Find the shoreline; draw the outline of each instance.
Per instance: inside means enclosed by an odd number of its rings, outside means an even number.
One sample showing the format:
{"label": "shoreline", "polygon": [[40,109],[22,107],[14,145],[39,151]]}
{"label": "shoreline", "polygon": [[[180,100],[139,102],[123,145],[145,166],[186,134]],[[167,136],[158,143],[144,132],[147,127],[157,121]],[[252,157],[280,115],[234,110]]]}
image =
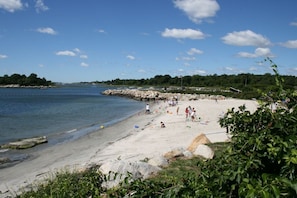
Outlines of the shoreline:
{"label": "shoreline", "polygon": [[140,113],[143,110],[136,110],[130,114],[105,123],[98,123],[78,128],[75,128],[70,130],[57,133],[50,134],[47,136],[32,136],[27,138],[17,139],[0,145],[0,170],[8,168],[24,162],[26,161],[30,161],[33,156],[45,149],[49,149],[51,147],[55,147],[56,145],[65,144],[78,140],[93,133],[98,133],[105,128],[107,128],[127,120]]}
{"label": "shoreline", "polygon": [[[43,144],[30,149],[34,150],[31,155],[23,161],[14,165],[0,169],[0,197],[4,197],[13,195],[19,192],[19,190],[31,184],[34,184],[44,180],[45,178],[50,177],[57,172],[64,170],[74,171],[77,170],[84,169],[89,166],[92,166],[89,161],[95,153],[99,152],[110,145],[120,140],[127,138],[135,132],[141,130],[141,128],[134,128],[133,122],[140,126],[145,126],[150,119],[143,119],[145,110],[143,109],[115,123],[109,125],[80,137],[80,138],[70,141],[64,142],[49,146]],[[118,129],[124,129],[121,131]]]}
{"label": "shoreline", "polygon": [[[31,160],[23,162],[14,166],[0,170],[0,180],[2,181],[0,185],[0,197],[16,193],[21,189],[31,184],[35,184],[54,174],[55,172],[63,170],[83,170],[94,165],[99,165],[109,160],[120,159],[133,161],[137,161],[152,157],[156,155],[162,155],[174,148],[181,147],[187,148],[195,137],[203,132],[212,143],[216,142],[227,141],[229,137],[226,133],[226,130],[221,128],[217,122],[220,116],[230,108],[246,104],[247,108],[252,111],[256,109],[257,105],[257,101],[233,99],[217,100],[205,99],[191,101],[187,100],[179,100],[177,106],[169,106],[166,101],[151,102],[151,114],[146,115],[144,110],[116,124],[86,135],[72,142],[57,145],[53,147],[37,151],[35,156]],[[190,120],[186,120],[184,111],[186,106],[191,106],[197,108],[197,119],[193,122]],[[165,122],[166,128],[161,128],[160,122]]]}

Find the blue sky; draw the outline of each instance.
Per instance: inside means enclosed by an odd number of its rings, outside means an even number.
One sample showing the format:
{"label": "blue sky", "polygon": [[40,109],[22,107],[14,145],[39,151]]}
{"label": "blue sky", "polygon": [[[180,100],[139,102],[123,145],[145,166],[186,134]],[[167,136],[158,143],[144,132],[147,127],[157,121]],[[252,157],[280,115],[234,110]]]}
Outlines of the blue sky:
{"label": "blue sky", "polygon": [[139,79],[168,74],[172,76],[226,74],[250,73],[259,74],[271,72],[269,64],[262,61],[268,56],[278,65],[280,74],[297,75],[297,0],[280,1],[274,0],[129,0],[0,0],[0,76],[17,73],[28,75],[35,72],[38,76],[57,82],[73,82],[120,79]]}

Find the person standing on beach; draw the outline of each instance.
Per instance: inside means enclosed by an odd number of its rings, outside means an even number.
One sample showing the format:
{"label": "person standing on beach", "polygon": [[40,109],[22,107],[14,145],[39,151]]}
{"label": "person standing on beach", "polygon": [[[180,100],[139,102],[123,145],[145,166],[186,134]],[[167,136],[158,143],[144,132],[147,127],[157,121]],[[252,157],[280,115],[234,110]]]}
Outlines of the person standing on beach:
{"label": "person standing on beach", "polygon": [[186,107],[185,111],[186,117],[186,119],[188,119],[189,111],[188,107]]}
{"label": "person standing on beach", "polygon": [[191,118],[193,122],[194,121],[196,117],[196,111],[193,107],[191,114]]}
{"label": "person standing on beach", "polygon": [[149,114],[150,112],[150,108],[149,104],[146,104],[146,113]]}
{"label": "person standing on beach", "polygon": [[188,118],[190,118],[193,111],[192,107],[190,105],[188,108]]}

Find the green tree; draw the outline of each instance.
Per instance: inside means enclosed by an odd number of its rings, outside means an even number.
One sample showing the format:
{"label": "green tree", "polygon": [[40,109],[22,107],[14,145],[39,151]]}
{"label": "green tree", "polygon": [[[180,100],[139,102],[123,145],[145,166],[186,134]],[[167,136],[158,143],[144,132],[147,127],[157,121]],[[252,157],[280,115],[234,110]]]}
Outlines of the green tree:
{"label": "green tree", "polygon": [[33,73],[28,77],[25,76],[27,75],[13,74],[11,76],[5,75],[2,77],[0,77],[0,84],[2,85],[17,84],[21,86],[48,86],[54,84],[50,81],[48,81],[44,78],[42,78],[42,79],[37,76],[38,75]]}

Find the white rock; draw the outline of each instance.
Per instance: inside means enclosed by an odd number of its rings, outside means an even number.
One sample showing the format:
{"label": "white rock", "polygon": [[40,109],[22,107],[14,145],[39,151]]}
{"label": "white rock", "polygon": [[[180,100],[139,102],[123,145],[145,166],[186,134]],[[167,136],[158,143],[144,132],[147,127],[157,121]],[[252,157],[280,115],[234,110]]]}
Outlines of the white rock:
{"label": "white rock", "polygon": [[120,160],[116,160],[114,161],[110,161],[102,165],[99,169],[99,171],[106,175],[109,175],[108,180],[108,181],[103,183],[103,187],[111,188],[116,186],[126,178],[128,177],[130,182],[131,181],[137,179],[145,179],[161,170],[161,168],[154,166],[144,162],[132,162]]}
{"label": "white rock", "polygon": [[212,159],[214,155],[214,152],[209,146],[201,144],[199,145],[198,145],[197,149],[192,153],[197,156],[201,156],[207,159]]}
{"label": "white rock", "polygon": [[154,156],[153,158],[149,159],[148,164],[153,165],[151,166],[165,167],[169,165],[167,164],[169,164],[167,159],[165,157],[158,155],[160,156]]}
{"label": "white rock", "polygon": [[188,150],[187,150],[183,152],[183,155],[188,158],[192,158],[193,157],[193,153]]}
{"label": "white rock", "polygon": [[166,159],[170,159],[178,157],[181,157],[185,155],[183,154],[186,150],[186,149],[182,147],[178,147],[176,148],[175,148],[168,152],[164,154],[164,156]]}

